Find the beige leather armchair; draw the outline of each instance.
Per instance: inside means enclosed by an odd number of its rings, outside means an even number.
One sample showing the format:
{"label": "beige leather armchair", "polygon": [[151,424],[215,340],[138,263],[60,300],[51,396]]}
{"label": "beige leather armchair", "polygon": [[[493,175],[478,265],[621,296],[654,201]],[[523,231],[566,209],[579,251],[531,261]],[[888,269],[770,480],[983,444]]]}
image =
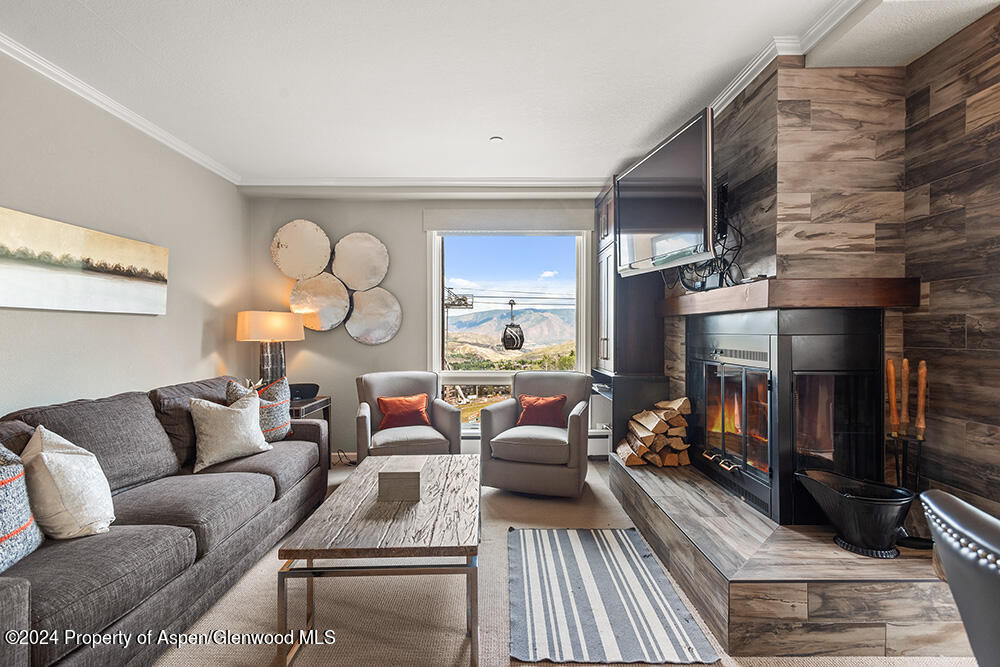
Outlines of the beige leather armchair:
{"label": "beige leather armchair", "polygon": [[[587,471],[588,411],[592,382],[590,375],[577,372],[523,371],[513,375],[512,398],[484,408],[481,412],[481,444],[482,484],[513,491],[543,495],[577,497],[582,494]],[[566,394],[567,399],[564,411],[566,427],[515,425],[522,411],[517,396],[524,395],[551,396]]]}

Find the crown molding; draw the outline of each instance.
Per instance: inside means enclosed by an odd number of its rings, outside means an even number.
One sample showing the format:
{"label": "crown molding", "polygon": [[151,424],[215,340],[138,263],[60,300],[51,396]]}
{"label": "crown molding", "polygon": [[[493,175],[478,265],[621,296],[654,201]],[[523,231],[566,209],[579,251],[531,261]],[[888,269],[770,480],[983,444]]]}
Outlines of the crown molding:
{"label": "crown molding", "polygon": [[603,187],[607,182],[607,178],[597,177],[565,178],[505,177],[460,178],[456,177],[351,177],[281,178],[253,177],[243,179],[240,185],[246,187],[270,186],[275,187],[303,186],[322,187],[384,187],[407,188],[432,187],[463,188],[524,188],[531,187],[554,188],[582,188]]}
{"label": "crown molding", "polygon": [[800,40],[803,54],[808,53],[821,41],[837,27],[856,9],[867,0],[840,0],[830,7],[816,22],[801,35]]}
{"label": "crown molding", "polygon": [[[443,179],[357,178],[242,178],[240,174],[190,145],[6,35],[0,31],[0,51],[123,121],[157,141],[237,186],[249,196],[273,196],[269,193],[285,192],[287,196],[302,196],[339,197],[414,198],[491,196],[497,198],[531,197],[558,198],[576,198],[596,195],[607,181],[603,178],[559,179]],[[774,36],[764,46],[710,104],[716,112],[721,111],[778,55],[805,55],[866,0],[839,0],[800,36]]]}
{"label": "crown molding", "polygon": [[554,179],[532,178],[351,178],[279,179],[247,179],[239,187],[240,192],[249,197],[314,198],[323,199],[424,199],[594,199],[607,184],[607,178],[586,178]]}
{"label": "crown molding", "polygon": [[[759,74],[776,58],[780,55],[802,55],[788,50],[790,45],[797,47],[799,43],[798,37],[772,37],[744,68],[726,86],[710,104],[714,112],[718,113],[727,107],[750,83]],[[780,49],[786,50],[783,54]]]}
{"label": "crown molding", "polygon": [[716,114],[730,104],[735,97],[779,55],[805,55],[847,18],[864,0],[838,0],[801,35],[773,36],[751,60],[734,78],[710,104]]}
{"label": "crown molding", "polygon": [[239,174],[195,148],[46,59],[39,55],[0,31],[0,51],[46,77],[66,89],[116,117],[185,157],[236,185],[240,183],[241,178]]}

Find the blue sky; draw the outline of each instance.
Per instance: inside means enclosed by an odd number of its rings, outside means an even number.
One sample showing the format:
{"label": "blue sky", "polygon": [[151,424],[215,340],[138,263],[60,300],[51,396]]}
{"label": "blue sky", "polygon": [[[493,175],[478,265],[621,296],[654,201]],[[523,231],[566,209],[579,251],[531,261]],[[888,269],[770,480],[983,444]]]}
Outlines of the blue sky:
{"label": "blue sky", "polygon": [[[575,236],[522,236],[446,235],[443,240],[445,284],[460,293],[472,293],[476,295],[476,310],[504,308],[501,304],[485,302],[516,299],[519,307],[569,307],[575,293],[576,241]],[[532,292],[536,295],[552,295],[553,299],[532,299],[520,292]]]}

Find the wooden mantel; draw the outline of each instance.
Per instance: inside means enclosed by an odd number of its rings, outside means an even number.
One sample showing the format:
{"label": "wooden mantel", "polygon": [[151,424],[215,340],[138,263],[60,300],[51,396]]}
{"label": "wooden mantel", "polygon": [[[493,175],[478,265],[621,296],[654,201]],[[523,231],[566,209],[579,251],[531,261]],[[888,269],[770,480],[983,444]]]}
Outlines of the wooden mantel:
{"label": "wooden mantel", "polygon": [[918,278],[815,278],[793,279],[768,278],[751,283],[676,296],[661,302],[661,314],[665,316],[678,316],[782,308],[907,308],[920,306],[920,283]]}

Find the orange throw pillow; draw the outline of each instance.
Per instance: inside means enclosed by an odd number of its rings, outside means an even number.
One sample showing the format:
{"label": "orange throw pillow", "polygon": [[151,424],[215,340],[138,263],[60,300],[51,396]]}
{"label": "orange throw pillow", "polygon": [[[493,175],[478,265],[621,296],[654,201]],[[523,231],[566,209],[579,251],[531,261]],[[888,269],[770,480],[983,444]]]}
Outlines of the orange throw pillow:
{"label": "orange throw pillow", "polygon": [[518,426],[528,425],[549,426],[566,428],[566,421],[563,412],[567,398],[566,394],[544,397],[525,395],[518,396],[522,411],[517,423]]}
{"label": "orange throw pillow", "polygon": [[429,426],[430,422],[426,410],[428,396],[425,392],[414,396],[391,397],[377,397],[379,409],[382,413],[383,417],[379,425],[379,430],[396,427],[407,426],[425,425]]}

